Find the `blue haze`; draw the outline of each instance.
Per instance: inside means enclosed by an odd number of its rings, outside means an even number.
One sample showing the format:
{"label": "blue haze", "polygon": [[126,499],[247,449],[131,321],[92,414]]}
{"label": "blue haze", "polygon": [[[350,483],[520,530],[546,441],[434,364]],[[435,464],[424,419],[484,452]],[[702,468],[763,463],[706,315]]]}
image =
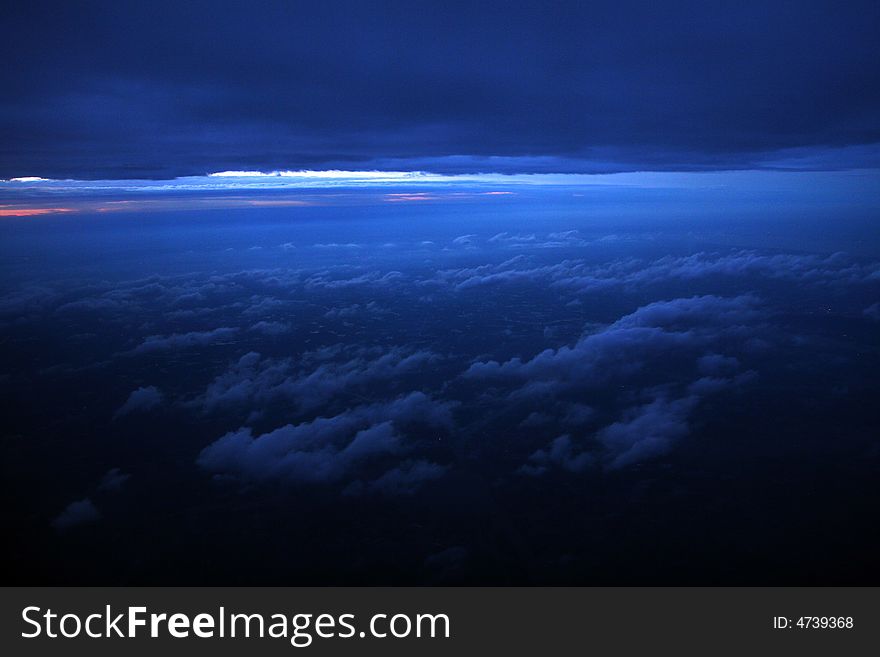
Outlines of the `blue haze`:
{"label": "blue haze", "polygon": [[[687,176],[674,185],[463,183],[234,191],[10,193],[2,201],[14,207],[73,206],[76,211],[0,220],[2,393],[7,404],[1,449],[15,564],[26,581],[110,583],[352,583],[611,584],[877,583],[878,505],[877,389],[880,276],[876,172],[717,175],[713,185]],[[123,212],[92,211],[112,199],[166,204]]]}

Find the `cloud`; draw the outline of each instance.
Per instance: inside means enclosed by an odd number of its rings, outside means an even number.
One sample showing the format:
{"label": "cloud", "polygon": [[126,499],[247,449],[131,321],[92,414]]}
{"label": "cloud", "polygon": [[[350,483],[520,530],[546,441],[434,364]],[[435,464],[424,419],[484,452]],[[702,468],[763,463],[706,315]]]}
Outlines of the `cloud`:
{"label": "cloud", "polygon": [[605,449],[609,467],[613,469],[640,462],[666,454],[671,448],[673,443],[689,432],[688,417],[699,401],[698,395],[690,395],[677,399],[669,399],[659,397],[648,403],[628,410],[622,419],[606,427],[597,433],[597,439]]}
{"label": "cloud", "polygon": [[[639,288],[669,281],[689,281],[719,277],[744,281],[751,277],[794,282],[822,287],[869,283],[880,279],[880,263],[855,261],[840,253],[824,256],[812,254],[768,254],[745,250],[737,250],[727,253],[701,252],[686,256],[668,256],[652,261],[635,258],[619,259],[595,265],[583,260],[565,260],[551,264],[535,266],[525,254],[500,263],[438,272],[434,282],[463,290],[485,285],[524,282],[547,282],[557,288],[577,293],[585,293],[615,288]],[[567,235],[573,245],[583,241],[570,233],[555,233],[557,244],[561,235]],[[536,248],[554,245],[553,239],[535,244]]]}
{"label": "cloud", "polygon": [[462,246],[470,248],[475,246],[474,240],[478,236],[474,234],[467,234],[456,237],[452,240],[452,244],[458,246]]}
{"label": "cloud", "polygon": [[411,495],[425,482],[441,478],[448,470],[448,466],[443,466],[423,460],[408,461],[384,473],[373,481],[363,485],[363,492],[376,492],[388,495]]}
{"label": "cloud", "polygon": [[116,418],[133,413],[139,413],[149,411],[163,403],[164,397],[163,393],[155,386],[139,387],[131,393],[125,402],[114,414],[114,418]]}
{"label": "cloud", "polygon": [[580,247],[588,246],[592,243],[580,236],[580,231],[572,230],[552,232],[542,236],[534,233],[526,234],[513,234],[506,232],[498,233],[487,240],[487,245],[523,249],[527,248],[542,249],[547,248]]}
{"label": "cloud", "polygon": [[[463,378],[493,386],[498,403],[505,409],[517,409],[525,416],[518,426],[523,430],[542,432],[563,426],[569,431],[532,453],[519,472],[538,476],[553,468],[579,473],[594,467],[617,469],[666,454],[689,430],[689,417],[705,397],[746,382],[755,375],[751,372],[740,373],[741,363],[736,357],[720,355],[712,348],[724,343],[729,348],[744,349],[764,315],[759,300],[750,294],[730,297],[709,295],[652,302],[581,338],[572,345],[543,351],[530,359],[512,358],[506,361],[481,361],[471,364]],[[599,429],[590,428],[618,407],[618,419]],[[579,400],[597,397],[605,400],[599,411]],[[633,397],[648,397],[650,401],[633,403]]]}
{"label": "cloud", "polygon": [[[410,447],[405,440],[407,428],[415,426],[428,426],[437,429],[451,429],[454,403],[437,401],[420,392],[413,392],[387,402],[358,406],[334,416],[317,418],[296,425],[290,424],[261,435],[254,435],[250,428],[243,428],[227,434],[202,450],[197,460],[198,465],[209,472],[231,476],[250,481],[279,481],[302,484],[330,484],[357,477],[360,468],[373,459],[405,453]],[[389,475],[388,487],[397,476],[402,491],[407,480],[414,484],[416,475],[428,473],[422,466],[406,466],[399,475]]]}
{"label": "cloud", "polygon": [[703,377],[685,386],[681,396],[670,396],[669,390],[660,390],[649,402],[625,408],[619,419],[591,434],[584,436],[577,442],[568,434],[559,436],[546,447],[535,451],[518,471],[523,474],[537,476],[545,474],[553,467],[576,473],[580,473],[595,467],[614,470],[652,460],[665,455],[671,451],[677,442],[689,434],[691,416],[704,398],[730,388],[744,384],[754,378],[755,373],[750,371],[729,378]]}
{"label": "cloud", "polygon": [[[551,232],[539,246],[546,248],[581,246],[587,246],[590,242],[582,238],[578,230]],[[607,240],[609,236],[600,240],[599,241]]]}
{"label": "cloud", "polygon": [[704,377],[695,381],[687,387],[685,396],[671,399],[662,393],[648,403],[625,410],[621,419],[599,431],[595,437],[605,450],[604,457],[607,468],[615,469],[656,458],[669,452],[676,442],[690,432],[689,418],[703,398],[749,381],[755,377],[755,373],[750,371],[730,378]]}
{"label": "cloud", "polygon": [[[194,12],[163,0],[110,12],[101,4],[51,13],[26,5],[7,17],[8,36],[0,45],[2,58],[19,64],[2,72],[2,88],[16,101],[3,112],[0,176],[94,177],[103,175],[156,178],[221,170],[237,175],[303,169],[385,169],[392,180],[411,171],[577,171],[733,169],[767,162],[776,166],[836,167],[876,161],[878,98],[866,91],[877,78],[876,3],[859,0],[842,3],[812,3],[809,11],[789,3],[687,4],[667,6],[612,4],[600,8],[575,2],[549,17],[539,3],[480,3],[464,11],[456,2],[426,7],[406,5],[340,20],[338,11],[319,3],[254,12],[244,5],[201,6]],[[371,34],[376,57],[363,58],[363,34]],[[69,40],[70,24],[82,21],[81,40]],[[822,57],[786,57],[778,54],[822,52]],[[768,106],[786,121],[767,121]],[[143,57],[160,40],[163,52]],[[327,91],[327,72],[332,70],[332,93]],[[389,56],[406,65],[387,66]],[[114,62],[112,76],[101,66]]]}
{"label": "cloud", "polygon": [[66,507],[58,516],[53,519],[51,523],[54,528],[59,531],[65,531],[77,526],[94,523],[100,519],[101,515],[93,503],[88,497],[81,500],[73,502]]}
{"label": "cloud", "polygon": [[[596,409],[583,403],[558,400],[553,403],[542,404],[542,410],[529,413],[519,426],[525,428],[536,428],[560,425],[572,428],[581,427],[590,423],[595,419]],[[516,397],[538,397],[543,395],[534,389],[530,388],[524,393],[522,387]],[[553,394],[548,391],[548,396]]]}
{"label": "cloud", "polygon": [[[394,347],[384,352],[361,348],[355,349],[324,350],[324,354],[333,358],[349,356],[347,359],[318,362],[314,368],[300,367],[291,359],[278,359],[264,358],[254,351],[244,355],[223,374],[215,378],[195,402],[208,412],[246,408],[260,408],[281,400],[292,402],[302,411],[316,408],[344,392],[360,388],[379,381],[396,381],[408,374],[420,371],[441,359],[440,355],[424,350],[414,350],[403,347]],[[307,355],[298,362],[307,362],[311,355]]]}
{"label": "cloud", "polygon": [[112,468],[103,476],[98,486],[98,490],[103,491],[117,491],[121,489],[124,483],[130,479],[131,475],[127,473],[123,473],[120,468]]}
{"label": "cloud", "polygon": [[112,311],[124,310],[124,305],[115,299],[99,297],[97,298],[87,298],[66,303],[58,307],[55,311],[60,313],[69,312],[89,312]]}
{"label": "cloud", "polygon": [[528,462],[519,469],[522,474],[533,475],[540,475],[546,473],[551,466],[556,466],[568,471],[576,473],[582,472],[594,464],[595,458],[592,454],[586,451],[576,452],[570,435],[566,434],[558,437],[547,448],[535,451],[529,458]]}
{"label": "cloud", "polygon": [[595,384],[615,376],[631,374],[644,367],[648,361],[679,350],[691,350],[712,342],[722,333],[734,331],[739,324],[753,320],[759,315],[756,298],[746,295],[728,298],[707,295],[651,303],[641,307],[598,332],[585,335],[573,345],[545,350],[527,361],[517,357],[504,362],[486,361],[473,363],[463,375],[467,378],[482,380],[500,379],[510,382],[520,381],[542,394],[576,385]]}
{"label": "cloud", "polygon": [[327,318],[333,319],[338,318],[351,318],[362,314],[379,315],[383,314],[387,312],[376,301],[370,301],[365,304],[361,304],[357,303],[345,306],[330,309],[323,315]]}
{"label": "cloud", "polygon": [[274,321],[259,321],[250,327],[251,331],[263,334],[269,336],[275,336],[287,333],[291,330],[291,324]]}
{"label": "cloud", "polygon": [[207,331],[195,331],[179,334],[149,336],[130,353],[136,354],[146,354],[197,347],[220,343],[229,341],[239,332],[238,328],[222,327]]}
{"label": "cloud", "polygon": [[368,272],[357,276],[346,278],[335,278],[327,271],[314,274],[308,277],[304,282],[306,289],[320,289],[333,290],[363,286],[384,287],[389,287],[405,279],[405,275],[398,271],[390,271],[383,274],[378,271]]}
{"label": "cloud", "polygon": [[488,239],[488,243],[493,244],[500,244],[508,246],[533,246],[537,239],[535,234],[522,235],[516,234],[511,234],[507,232],[501,232]]}
{"label": "cloud", "polygon": [[569,275],[561,275],[554,281],[555,285],[586,291],[613,286],[641,286],[669,280],[690,280],[713,277],[723,277],[742,280],[752,277],[799,282],[818,286],[843,285],[868,282],[878,276],[880,262],[859,263],[852,261],[844,254],[838,253],[827,256],[811,254],[763,254],[752,251],[740,250],[724,254],[700,252],[692,255],[679,257],[667,256],[652,262],[644,262],[638,259],[619,260],[592,268],[583,267]]}

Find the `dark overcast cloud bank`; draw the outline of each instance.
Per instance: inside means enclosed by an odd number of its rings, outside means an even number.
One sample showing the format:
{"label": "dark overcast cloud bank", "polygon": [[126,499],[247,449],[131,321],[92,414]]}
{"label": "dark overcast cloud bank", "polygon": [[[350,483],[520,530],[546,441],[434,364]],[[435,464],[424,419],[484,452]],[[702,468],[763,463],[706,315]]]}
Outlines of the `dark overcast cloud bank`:
{"label": "dark overcast cloud bank", "polygon": [[875,1],[764,2],[721,4],[701,2],[432,2],[281,2],[19,3],[5,9],[0,124],[0,177],[25,176],[96,178],[170,177],[230,169],[421,169],[439,171],[561,171],[680,170],[790,166],[825,169],[877,166],[880,137],[880,59],[877,42],[880,8]]}
{"label": "dark overcast cloud bank", "polygon": [[42,582],[303,584],[404,583],[691,583],[867,583],[880,581],[876,563],[879,452],[876,445],[880,249],[864,223],[871,199],[856,208],[805,194],[801,203],[737,205],[738,191],[694,206],[684,191],[631,189],[581,198],[569,187],[499,196],[469,195],[428,200],[403,190],[382,190],[408,201],[369,200],[361,204],[9,218],[1,224],[3,267],[0,313],[1,392],[9,407],[2,434],[2,467],[16,568],[9,578],[38,573]]}

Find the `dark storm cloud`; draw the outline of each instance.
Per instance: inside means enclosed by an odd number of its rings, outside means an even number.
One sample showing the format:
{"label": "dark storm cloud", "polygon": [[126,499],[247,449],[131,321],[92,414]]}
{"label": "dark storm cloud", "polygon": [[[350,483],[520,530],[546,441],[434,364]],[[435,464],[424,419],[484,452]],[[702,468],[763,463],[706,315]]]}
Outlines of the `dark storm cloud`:
{"label": "dark storm cloud", "polygon": [[452,171],[594,171],[747,167],[763,162],[820,169],[877,162],[880,58],[876,39],[880,6],[874,1],[763,2],[718,4],[702,2],[381,2],[280,2],[20,3],[5,7],[0,122],[0,176],[105,177],[167,176],[228,169],[327,168],[415,168]]}

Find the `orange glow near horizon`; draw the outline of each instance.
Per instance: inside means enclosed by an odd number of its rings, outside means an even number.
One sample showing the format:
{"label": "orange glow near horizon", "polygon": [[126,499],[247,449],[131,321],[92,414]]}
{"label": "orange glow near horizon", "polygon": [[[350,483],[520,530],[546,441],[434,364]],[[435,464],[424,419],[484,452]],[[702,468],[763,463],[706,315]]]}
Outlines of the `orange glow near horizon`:
{"label": "orange glow near horizon", "polygon": [[449,202],[478,199],[482,197],[513,194],[508,191],[470,191],[466,192],[441,190],[437,191],[390,192],[382,194],[378,199],[374,196],[364,196],[326,192],[318,192],[305,196],[256,198],[252,196],[163,196],[155,197],[78,199],[69,201],[69,205],[49,207],[42,206],[28,207],[20,205],[0,204],[0,217],[34,217],[65,213],[100,213],[230,209],[251,207],[258,208],[293,208],[325,205],[338,203],[345,204],[352,202],[366,203],[379,202],[394,203],[425,202]]}
{"label": "orange glow near horizon", "polygon": [[26,217],[60,213],[75,212],[74,208],[61,207],[43,208],[12,208],[4,206],[0,206],[0,217]]}

